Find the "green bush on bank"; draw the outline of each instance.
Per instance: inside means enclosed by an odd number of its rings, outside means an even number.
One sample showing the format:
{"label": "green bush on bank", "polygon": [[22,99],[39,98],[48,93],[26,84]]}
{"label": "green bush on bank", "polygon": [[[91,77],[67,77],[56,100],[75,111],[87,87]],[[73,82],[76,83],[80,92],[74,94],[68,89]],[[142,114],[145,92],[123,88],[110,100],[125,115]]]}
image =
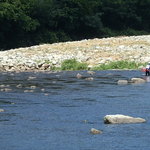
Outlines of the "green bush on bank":
{"label": "green bush on bank", "polygon": [[139,69],[140,66],[145,66],[145,63],[139,63],[131,61],[126,61],[125,60],[121,61],[111,62],[107,64],[103,64],[93,68],[93,70],[101,70],[116,69]]}
{"label": "green bush on bank", "polygon": [[61,65],[61,70],[72,70],[70,71],[75,70],[87,70],[88,66],[86,63],[82,63],[77,61],[78,60],[73,59],[70,59],[63,61]]}
{"label": "green bush on bank", "polygon": [[[106,64],[102,64],[98,66],[96,66],[90,69],[91,70],[104,70],[119,69],[139,69],[141,67],[146,65],[146,63],[140,63],[132,61],[122,60],[123,61],[119,61],[111,62]],[[89,69],[87,64],[85,63],[78,62],[76,59],[66,59],[68,60],[64,60],[62,63],[60,68],[55,68],[57,67],[50,68],[53,70],[66,70],[70,71],[81,70],[87,70]]]}

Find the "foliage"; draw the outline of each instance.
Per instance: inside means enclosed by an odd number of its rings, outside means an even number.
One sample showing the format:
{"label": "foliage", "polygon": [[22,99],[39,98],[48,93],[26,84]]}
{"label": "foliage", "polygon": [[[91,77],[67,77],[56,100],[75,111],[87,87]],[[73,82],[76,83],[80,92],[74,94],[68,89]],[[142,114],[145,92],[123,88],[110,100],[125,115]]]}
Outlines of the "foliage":
{"label": "foliage", "polygon": [[1,0],[0,3],[0,50],[9,49],[24,46],[29,46],[42,43],[51,43],[64,41],[68,41],[93,38],[106,37],[122,35],[133,35],[150,34],[150,0],[87,0],[34,0]]}
{"label": "foliage", "polygon": [[103,64],[99,66],[93,68],[93,70],[101,70],[116,69],[139,69],[140,66],[145,66],[145,64],[135,62],[131,61],[117,61],[115,62],[111,62],[107,64]]}
{"label": "foliage", "polygon": [[78,62],[77,60],[73,59],[69,59],[64,61],[63,61],[61,65],[61,70],[86,70],[87,68],[87,64],[85,63]]}

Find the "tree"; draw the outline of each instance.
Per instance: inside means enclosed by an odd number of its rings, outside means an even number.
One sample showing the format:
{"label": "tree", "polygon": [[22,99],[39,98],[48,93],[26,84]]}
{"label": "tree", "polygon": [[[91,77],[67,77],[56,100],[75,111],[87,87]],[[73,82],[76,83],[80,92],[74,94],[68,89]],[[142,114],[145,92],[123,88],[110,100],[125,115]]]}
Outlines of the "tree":
{"label": "tree", "polygon": [[6,0],[0,3],[0,41],[1,49],[2,47],[6,49],[11,48],[17,45],[19,46],[23,45],[23,36],[25,36],[27,32],[33,31],[36,30],[36,29],[39,24],[37,20],[30,17],[31,12],[32,8],[31,10],[34,1],[28,0],[24,1],[18,0],[13,1],[9,0]]}
{"label": "tree", "polygon": [[38,44],[43,43],[51,43],[63,41],[78,40],[86,38],[91,38],[108,36],[125,35],[123,34],[129,35],[146,33],[150,33],[150,0],[1,0],[0,3],[0,49],[7,49],[24,46],[29,46]]}
{"label": "tree", "polygon": [[149,22],[150,18],[150,0],[137,0],[137,13],[141,18],[141,28],[139,29],[145,30],[149,32],[150,32],[150,20]]}

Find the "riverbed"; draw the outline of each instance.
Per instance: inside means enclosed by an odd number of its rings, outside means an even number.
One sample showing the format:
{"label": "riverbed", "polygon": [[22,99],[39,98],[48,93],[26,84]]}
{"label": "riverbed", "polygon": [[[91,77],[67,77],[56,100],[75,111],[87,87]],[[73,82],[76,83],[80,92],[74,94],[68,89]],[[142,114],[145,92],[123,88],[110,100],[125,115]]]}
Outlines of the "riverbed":
{"label": "riverbed", "polygon": [[[150,92],[150,86],[149,77],[145,77],[139,70],[125,70],[123,71],[119,70],[109,71],[97,71],[92,75],[85,71],[44,72],[0,72],[0,109],[4,109],[4,112],[0,112],[0,149],[3,150],[99,150],[148,150],[150,146],[150,112],[149,114],[150,106],[150,102],[149,98]],[[148,122],[140,124],[127,124],[109,125],[103,123],[103,117],[109,114],[118,114],[129,115],[135,117],[145,118]],[[137,77],[144,78],[148,82],[140,84],[117,85],[117,80],[124,79],[128,80],[133,77]],[[89,132],[91,128],[102,130],[102,134],[93,135]],[[83,77],[79,79],[76,76],[79,72]],[[90,76],[94,80],[87,80]]]}

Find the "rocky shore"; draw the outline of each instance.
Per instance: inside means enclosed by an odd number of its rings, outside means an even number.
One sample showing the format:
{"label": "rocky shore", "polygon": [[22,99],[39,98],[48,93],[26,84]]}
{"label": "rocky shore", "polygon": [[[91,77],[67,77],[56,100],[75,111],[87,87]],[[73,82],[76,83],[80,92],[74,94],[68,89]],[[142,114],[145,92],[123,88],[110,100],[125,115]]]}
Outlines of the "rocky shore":
{"label": "rocky shore", "polygon": [[74,58],[78,61],[87,63],[89,67],[93,67],[101,64],[106,63],[113,61],[117,61],[124,60],[139,62],[150,62],[150,35],[140,36],[116,37],[97,39],[92,39],[79,41],[59,43],[49,44],[45,44],[34,46],[23,48],[13,49],[5,51],[0,51],[0,71],[31,71],[50,70],[54,67],[60,67],[62,62],[67,59],[74,59]]}

